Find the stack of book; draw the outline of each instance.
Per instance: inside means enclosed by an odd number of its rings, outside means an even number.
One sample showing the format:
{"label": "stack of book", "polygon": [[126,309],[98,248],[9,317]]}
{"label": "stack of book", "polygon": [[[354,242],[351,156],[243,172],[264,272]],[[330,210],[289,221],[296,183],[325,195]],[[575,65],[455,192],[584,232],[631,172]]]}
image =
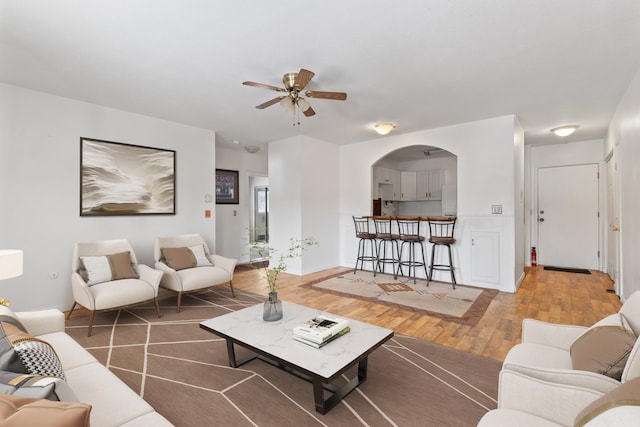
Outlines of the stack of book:
{"label": "stack of book", "polygon": [[327,315],[321,314],[316,317],[293,329],[293,338],[298,341],[317,348],[320,348],[350,331],[348,320]]}

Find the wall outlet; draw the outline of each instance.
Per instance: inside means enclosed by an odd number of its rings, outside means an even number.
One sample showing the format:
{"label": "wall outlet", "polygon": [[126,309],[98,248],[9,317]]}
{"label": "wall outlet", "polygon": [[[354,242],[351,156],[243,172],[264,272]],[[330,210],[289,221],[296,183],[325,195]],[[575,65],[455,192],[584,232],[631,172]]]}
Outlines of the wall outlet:
{"label": "wall outlet", "polygon": [[492,205],[491,208],[491,213],[494,214],[502,214],[502,205]]}

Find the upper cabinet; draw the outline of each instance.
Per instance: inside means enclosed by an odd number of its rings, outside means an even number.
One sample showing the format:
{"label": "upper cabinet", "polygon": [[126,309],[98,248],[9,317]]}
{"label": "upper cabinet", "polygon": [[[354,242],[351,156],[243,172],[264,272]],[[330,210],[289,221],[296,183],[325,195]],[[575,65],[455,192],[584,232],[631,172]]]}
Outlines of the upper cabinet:
{"label": "upper cabinet", "polygon": [[424,201],[425,200],[442,200],[442,188],[444,177],[444,170],[427,170],[425,171],[416,171],[416,200]]}
{"label": "upper cabinet", "polygon": [[400,174],[400,201],[412,201],[416,200],[416,192],[417,188],[416,175],[417,175],[416,171],[401,171]]}
{"label": "upper cabinet", "polygon": [[374,194],[374,198],[382,198],[385,200],[399,200],[400,196],[400,172],[389,168],[379,166],[375,166],[373,170]]}
{"label": "upper cabinet", "polygon": [[442,186],[444,175],[444,170],[427,170],[423,171],[401,171],[401,201],[419,201],[442,200]]}

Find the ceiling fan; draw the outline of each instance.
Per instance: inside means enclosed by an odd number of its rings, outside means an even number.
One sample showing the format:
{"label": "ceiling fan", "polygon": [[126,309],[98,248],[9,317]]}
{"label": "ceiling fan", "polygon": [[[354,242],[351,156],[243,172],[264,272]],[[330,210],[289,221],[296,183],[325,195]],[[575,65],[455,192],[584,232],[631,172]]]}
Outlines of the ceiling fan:
{"label": "ceiling fan", "polygon": [[265,84],[248,81],[243,82],[244,85],[258,87],[279,92],[284,92],[287,94],[274,98],[255,107],[258,109],[264,109],[279,102],[290,114],[295,114],[296,106],[307,117],[315,115],[315,111],[311,107],[309,103],[302,95],[308,98],[314,98],[336,100],[346,100],[347,94],[343,92],[309,91],[303,92],[304,88],[309,84],[315,73],[305,69],[301,69],[296,73],[294,72],[285,74],[283,77],[284,88]]}

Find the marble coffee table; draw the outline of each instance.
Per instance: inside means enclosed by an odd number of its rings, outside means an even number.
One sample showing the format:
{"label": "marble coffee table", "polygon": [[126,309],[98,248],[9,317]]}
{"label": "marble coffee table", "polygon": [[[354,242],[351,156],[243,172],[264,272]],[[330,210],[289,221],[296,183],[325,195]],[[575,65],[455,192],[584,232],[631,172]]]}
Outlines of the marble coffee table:
{"label": "marble coffee table", "polygon": [[[279,367],[312,383],[316,411],[323,414],[327,412],[367,378],[368,355],[392,337],[395,333],[391,330],[349,319],[350,332],[319,349],[307,345],[293,339],[292,332],[293,328],[319,315],[322,311],[283,301],[283,319],[273,322],[262,321],[263,303],[200,322],[200,327],[226,339],[229,365],[234,368],[257,358]],[[340,387],[330,384],[356,364],[358,365],[357,375]],[[234,344],[250,350],[253,354],[241,360],[236,360]],[[329,392],[329,397],[325,399],[324,389]]]}

